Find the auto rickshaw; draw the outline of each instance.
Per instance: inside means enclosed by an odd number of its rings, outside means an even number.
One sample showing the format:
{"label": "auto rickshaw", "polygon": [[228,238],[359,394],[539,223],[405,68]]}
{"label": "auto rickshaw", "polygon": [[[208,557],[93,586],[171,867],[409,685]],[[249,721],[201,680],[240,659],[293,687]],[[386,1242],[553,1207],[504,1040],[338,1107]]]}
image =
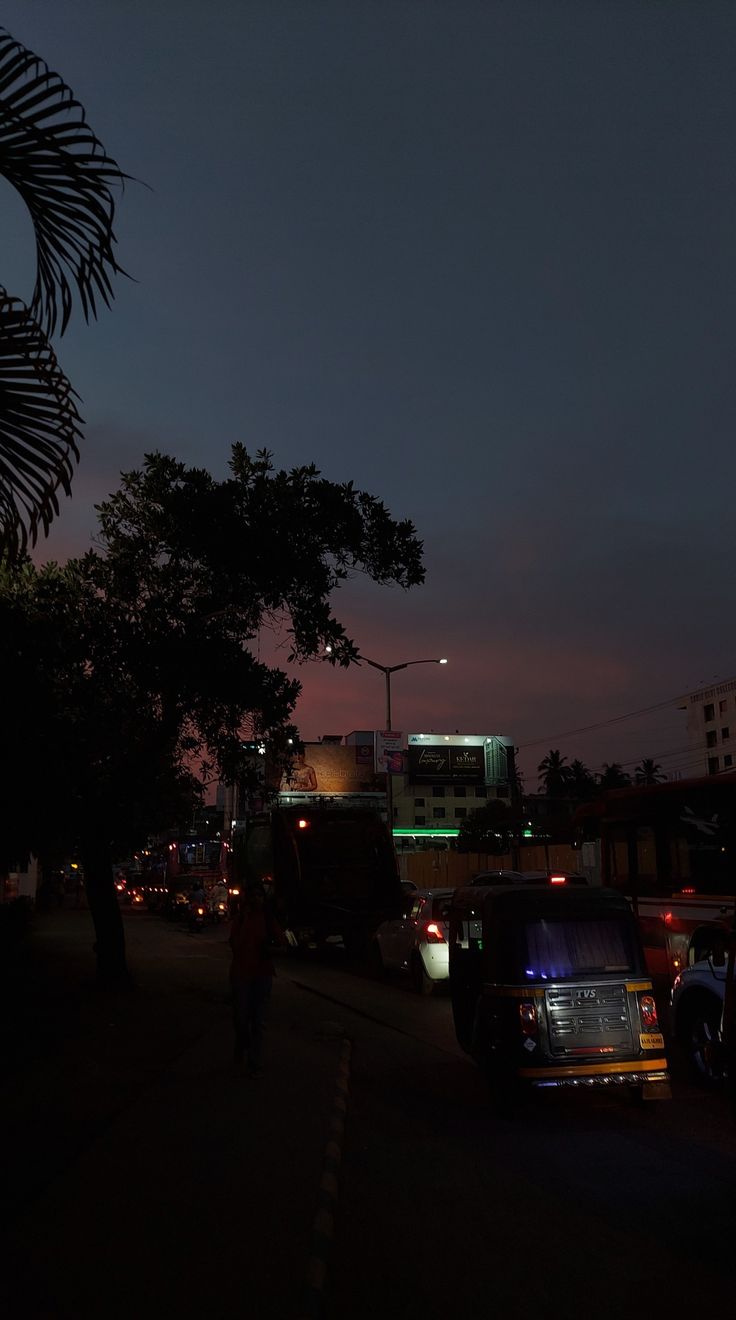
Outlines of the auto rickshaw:
{"label": "auto rickshaw", "polygon": [[650,978],[647,974],[636,920],[625,898],[608,889],[513,883],[456,889],[450,909],[449,932],[450,985],[456,1034],[460,1047],[473,1056],[488,1077],[497,1109],[509,1112],[527,1090],[546,1088],[616,1088],[638,1099],[670,1098],[669,1072]]}

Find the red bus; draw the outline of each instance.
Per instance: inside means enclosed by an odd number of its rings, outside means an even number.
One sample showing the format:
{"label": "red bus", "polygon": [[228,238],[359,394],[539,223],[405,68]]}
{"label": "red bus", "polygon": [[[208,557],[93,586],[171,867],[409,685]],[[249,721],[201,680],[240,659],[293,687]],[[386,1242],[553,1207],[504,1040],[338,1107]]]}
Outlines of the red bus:
{"label": "red bus", "polygon": [[714,923],[731,928],[736,917],[736,773],[606,791],[599,799],[578,809],[576,819],[584,856],[602,883],[622,891],[632,903],[639,920],[650,973],[673,979],[687,963],[691,939],[697,928]]}

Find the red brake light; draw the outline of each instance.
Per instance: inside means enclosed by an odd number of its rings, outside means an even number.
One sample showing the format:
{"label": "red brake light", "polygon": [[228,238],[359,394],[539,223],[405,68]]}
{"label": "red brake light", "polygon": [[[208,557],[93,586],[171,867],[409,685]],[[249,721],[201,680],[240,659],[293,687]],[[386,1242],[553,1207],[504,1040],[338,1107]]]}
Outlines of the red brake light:
{"label": "red brake light", "polygon": [[538,1026],[537,1011],[536,1004],[532,1001],[522,1001],[519,1005],[519,1012],[522,1034],[526,1037],[537,1036]]}
{"label": "red brake light", "polygon": [[300,818],[297,823],[299,829],[302,830],[308,828],[309,823],[305,818]]}
{"label": "red brake light", "polygon": [[693,895],[697,892],[696,887],[692,886],[683,887],[680,892],[684,895]]}
{"label": "red brake light", "polygon": [[550,883],[554,885],[562,885],[566,884],[566,877],[561,875],[550,875]]}
{"label": "red brake light", "polygon": [[435,922],[430,922],[425,926],[425,931],[428,942],[433,943],[444,943],[445,939],[444,935],[439,925]]}
{"label": "red brake light", "polygon": [[656,1005],[654,998],[651,994],[646,993],[640,996],[639,1004],[642,1027],[645,1031],[658,1030],[659,1028]]}

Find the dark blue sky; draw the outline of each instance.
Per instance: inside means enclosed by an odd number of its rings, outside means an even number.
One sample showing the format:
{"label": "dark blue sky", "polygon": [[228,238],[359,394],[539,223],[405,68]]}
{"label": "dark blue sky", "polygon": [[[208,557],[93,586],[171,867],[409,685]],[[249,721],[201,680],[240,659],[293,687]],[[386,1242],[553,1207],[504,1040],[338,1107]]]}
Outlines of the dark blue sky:
{"label": "dark blue sky", "polygon": [[[314,459],[331,478],[352,478],[416,523],[427,547],[428,585],[410,595],[358,586],[343,592],[342,612],[364,652],[388,664],[424,655],[449,655],[451,666],[411,670],[394,681],[395,723],[407,729],[507,732],[522,744],[647,705],[736,669],[733,599],[735,477],[736,4],[670,0],[451,2],[176,0],[7,0],[2,22],[71,83],[110,153],[153,191],[131,184],[119,203],[119,258],[137,282],[118,281],[116,306],[89,330],[80,319],[59,346],[62,363],[82,396],[88,433],[74,490],[43,553],[60,558],[85,547],[95,524],[91,506],[153,447],[223,472],[232,440],[272,448],[280,465]],[[346,675],[309,665],[298,715],[305,736],[382,724],[382,687],[374,671]],[[669,715],[560,743],[592,763],[674,751],[685,742],[680,716]],[[0,195],[1,280],[13,293],[28,295],[32,270],[31,231],[17,198],[3,185]],[[522,754],[527,772],[546,748]]]}

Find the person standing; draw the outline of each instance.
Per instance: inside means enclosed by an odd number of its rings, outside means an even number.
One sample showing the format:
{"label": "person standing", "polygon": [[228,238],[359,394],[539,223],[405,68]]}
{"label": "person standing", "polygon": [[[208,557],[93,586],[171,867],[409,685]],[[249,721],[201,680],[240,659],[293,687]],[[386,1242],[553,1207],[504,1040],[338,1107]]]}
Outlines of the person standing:
{"label": "person standing", "polygon": [[235,1034],[233,1064],[235,1072],[240,1072],[245,1062],[248,1077],[257,1077],[261,1069],[262,1041],[275,971],[270,946],[286,943],[284,934],[266,907],[266,893],[262,882],[250,884],[241,898],[239,909],[233,921],[229,941],[232,953],[230,974]]}

